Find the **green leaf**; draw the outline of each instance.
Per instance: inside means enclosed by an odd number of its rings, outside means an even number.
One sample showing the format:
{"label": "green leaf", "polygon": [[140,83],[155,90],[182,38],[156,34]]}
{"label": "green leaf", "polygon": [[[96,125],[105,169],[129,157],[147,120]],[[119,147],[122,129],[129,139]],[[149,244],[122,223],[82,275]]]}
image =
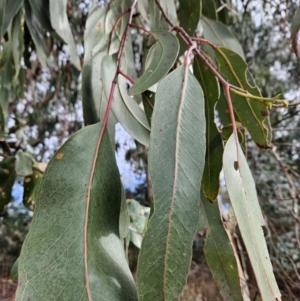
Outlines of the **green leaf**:
{"label": "green leaf", "polygon": [[216,5],[214,0],[201,0],[202,10],[202,16],[204,16],[213,20],[217,20],[218,18],[216,9]]}
{"label": "green leaf", "polygon": [[115,156],[106,131],[98,150],[98,141],[102,125],[98,123],[84,128],[71,137],[56,153],[48,165],[39,188],[33,220],[28,234],[22,248],[18,266],[19,283],[16,300],[21,301],[30,300],[34,301],[49,300],[103,300],[137,300],[136,292],[133,280],[125,258],[123,246],[119,236],[119,220],[121,200],[121,186],[119,173],[116,165]]}
{"label": "green leaf", "polygon": [[[23,4],[23,0],[3,0],[0,6],[2,5],[3,8],[3,4],[5,8],[4,13],[4,15],[1,23],[1,20],[0,22],[1,36],[3,36],[6,32],[11,21],[15,16],[20,9],[21,5]],[[6,6],[5,7],[5,2],[6,2]],[[1,12],[0,14],[1,16]]]}
{"label": "green leaf", "polygon": [[1,1],[0,4],[0,21],[1,39],[0,43],[2,44],[2,36],[3,36],[5,32],[4,33],[3,25],[5,16],[6,0],[5,1]]}
{"label": "green leaf", "polygon": [[127,84],[127,82],[125,78],[121,76],[120,76],[118,80],[118,84],[121,95],[124,102],[128,109],[137,121],[148,130],[150,131],[150,128],[149,123],[144,111],[142,110],[141,109],[137,103],[134,98],[130,97],[126,88]]}
{"label": "green leaf", "polygon": [[37,56],[40,62],[43,67],[47,67],[47,54],[48,56],[45,40],[42,31],[40,23],[39,23],[37,18],[34,14],[31,6],[29,2],[25,0],[24,4],[26,24],[28,28],[35,45],[36,51]]}
{"label": "green leaf", "polygon": [[120,237],[124,239],[125,238],[126,238],[129,232],[129,228],[130,220],[127,205],[126,201],[126,197],[124,189],[122,189],[122,194],[120,210],[119,227],[119,229]]}
{"label": "green leaf", "polygon": [[269,254],[264,236],[262,227],[265,223],[258,201],[256,191],[255,184],[253,179],[245,157],[241,149],[233,134],[226,144],[223,159],[224,174],[228,192],[241,235],[245,245],[256,279],[257,284],[259,288],[262,300],[281,300],[280,295],[273,272]]}
{"label": "green leaf", "polygon": [[25,2],[29,2],[32,9],[33,13],[43,29],[44,29],[50,33],[54,32],[53,31],[53,30],[50,19],[49,0],[25,0]]}
{"label": "green leaf", "polygon": [[202,224],[206,226],[199,231],[206,231],[206,234],[204,250],[204,255],[222,296],[223,296],[224,300],[237,301],[237,300],[242,301],[243,299],[241,293],[237,264],[232,246],[223,225],[221,221],[220,213],[217,202],[215,203],[210,203],[202,193],[201,196],[200,203]]}
{"label": "green leaf", "polygon": [[20,152],[17,154],[16,165],[16,173],[20,176],[21,176],[25,177],[30,175],[33,173],[32,166],[32,160],[29,154],[25,152]]}
{"label": "green leaf", "polygon": [[192,36],[193,36],[198,24],[200,17],[200,9],[201,1],[197,0],[193,0],[187,1],[183,0],[179,0],[179,6],[180,4],[179,11],[179,20],[180,26],[184,28],[187,33]]}
{"label": "green leaf", "polygon": [[33,211],[36,203],[38,189],[42,178],[42,174],[38,171],[34,170],[33,173],[25,177],[24,180],[23,187],[24,185],[23,202],[24,206],[28,209]]}
{"label": "green leaf", "polygon": [[217,46],[223,46],[237,53],[245,60],[245,57],[244,52],[241,45],[237,39],[233,34],[228,28],[227,26],[222,23],[218,21],[212,20],[205,17],[202,17],[201,22],[200,21],[202,28],[203,26],[203,34],[204,38],[210,41]]}
{"label": "green leaf", "polygon": [[151,127],[151,122],[154,105],[155,99],[155,93],[151,91],[148,90],[144,92],[143,91],[142,96],[143,104],[146,116],[147,116],[148,121]]}
{"label": "green leaf", "polygon": [[11,195],[13,185],[16,177],[15,170],[15,158],[13,157],[5,157],[0,163],[0,213],[4,210],[6,205],[10,202],[12,198]]}
{"label": "green leaf", "polygon": [[298,48],[298,40],[297,40],[299,29],[300,31],[300,7],[298,7],[294,16],[292,20],[291,29],[291,34],[292,46],[293,50],[297,57],[299,57]]}
{"label": "green leaf", "polygon": [[[168,31],[169,27],[168,23],[166,21],[162,15],[160,10],[155,0],[149,0],[148,2],[149,18],[150,24],[149,24],[152,31],[160,31],[160,30],[164,31]],[[150,42],[152,39],[153,38],[150,38]]]}
{"label": "green leaf", "polygon": [[[265,148],[269,148],[268,131],[264,123],[266,121],[268,114],[268,109],[264,103],[238,95],[233,92],[231,92],[232,103],[236,114],[240,122],[249,132],[254,142],[260,147]],[[228,82],[256,96],[262,96],[256,86],[251,86],[248,82],[246,74],[247,70],[247,64],[238,54],[226,48],[220,47],[215,53],[215,55],[220,73],[226,78]]]}
{"label": "green leaf", "polygon": [[71,61],[78,70],[81,70],[81,65],[76,46],[68,19],[67,12],[67,6],[68,0],[63,0],[59,1],[55,0],[50,0],[50,16],[51,24],[53,28],[59,36],[63,39],[66,44],[66,50],[70,56]]}
{"label": "green leaf", "polygon": [[23,23],[23,8],[22,10],[21,8],[12,21],[11,37],[12,43],[12,54],[14,63],[15,71],[14,79],[15,81],[18,77],[21,66],[21,58],[23,55],[23,32],[21,27],[23,26],[22,21]]}
{"label": "green leaf", "polygon": [[194,61],[194,74],[200,83],[204,92],[205,102],[206,133],[206,146],[205,167],[202,179],[202,188],[206,197],[211,201],[215,201],[219,192],[219,178],[222,167],[223,143],[220,133],[214,121],[215,117],[215,108],[219,95],[220,87],[215,77],[212,73],[207,71],[206,67],[200,59],[196,57]]}
{"label": "green leaf", "polygon": [[190,264],[192,253],[192,247],[198,224],[199,214],[200,183],[204,167],[205,153],[205,132],[204,99],[201,87],[193,75],[188,70],[186,76],[183,65],[164,78],[160,83],[157,90],[154,110],[152,118],[152,126],[149,156],[149,169],[153,187],[154,211],[150,219],[147,231],[143,240],[138,263],[137,282],[140,300],[177,300],[185,283]]}
{"label": "green leaf", "polygon": [[11,269],[10,275],[10,279],[17,281],[18,281],[18,258],[14,263]]}
{"label": "green leaf", "polygon": [[[149,139],[150,133],[149,126],[147,127],[138,120],[132,113],[124,102],[118,84],[115,89],[114,98],[112,104],[111,110],[113,114],[117,120],[132,137],[137,140],[144,145],[147,146],[149,145]],[[116,71],[116,57],[106,56],[102,62],[102,75],[103,87],[105,94],[107,100],[110,93],[112,82],[114,78]],[[138,106],[136,102],[132,99],[131,106]],[[144,114],[139,107],[135,110],[141,110],[140,114]],[[145,123],[147,121],[146,116],[144,116]]]}
{"label": "green leaf", "polygon": [[140,78],[136,82],[129,90],[130,95],[138,94],[143,92],[162,79],[168,72],[173,65],[177,57],[179,49],[179,43],[177,38],[173,34],[166,31],[160,31],[152,33],[156,40],[155,48],[154,52],[155,54],[152,58],[151,62]]}
{"label": "green leaf", "polygon": [[102,88],[101,63],[104,56],[108,54],[109,42],[109,36],[105,35],[104,28],[104,24],[106,12],[106,8],[101,8],[94,4],[90,8],[86,23],[86,28],[84,36],[84,48],[85,46],[84,63],[82,73],[82,83],[83,113],[85,124],[90,125],[100,121],[100,111],[102,100]]}
{"label": "green leaf", "polygon": [[127,202],[127,206],[129,214],[130,219],[129,230],[129,238],[132,243],[138,248],[139,248],[140,250],[143,237],[148,221],[150,213],[150,207],[147,207],[140,205],[140,203],[135,200],[128,200]]}
{"label": "green leaf", "polygon": [[[200,17],[201,13],[201,1],[197,0],[188,0],[190,1],[183,0],[179,0],[179,15],[178,13],[180,27],[181,26],[190,36],[194,36],[195,31],[199,22]],[[180,40],[180,51],[178,56],[180,56],[187,50],[187,46],[185,42],[181,39]],[[175,25],[178,22],[174,22]]]}

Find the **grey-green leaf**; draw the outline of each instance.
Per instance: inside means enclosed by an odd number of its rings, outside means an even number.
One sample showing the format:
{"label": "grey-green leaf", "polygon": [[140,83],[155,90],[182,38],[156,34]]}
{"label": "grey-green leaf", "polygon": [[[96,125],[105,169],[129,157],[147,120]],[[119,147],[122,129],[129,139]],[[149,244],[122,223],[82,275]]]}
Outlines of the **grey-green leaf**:
{"label": "grey-green leaf", "polygon": [[39,188],[33,220],[28,234],[22,248],[18,266],[19,283],[16,301],[77,300],[88,301],[126,300],[130,301],[137,300],[134,282],[126,261],[123,246],[119,236],[119,222],[121,195],[121,187],[120,178],[113,151],[107,132],[104,133],[97,158],[97,145],[102,125],[98,123],[84,128],[71,137],[57,152],[48,165]]}
{"label": "grey-green leaf", "polygon": [[165,31],[158,31],[152,33],[156,40],[154,54],[150,63],[148,67],[134,85],[128,90],[131,95],[142,93],[153,85],[161,80],[168,72],[173,65],[177,57],[179,49],[179,43],[177,38],[172,33]]}
{"label": "grey-green leaf", "polygon": [[[0,6],[5,7],[2,22],[0,20],[0,28],[1,30],[0,35],[3,36],[7,30],[8,27],[11,21],[17,13],[19,10],[23,2],[23,0],[13,0],[7,1],[9,0],[3,0]],[[5,4],[6,1],[6,6]],[[1,15],[1,11],[0,13]]]}
{"label": "grey-green leaf", "polygon": [[[149,125],[142,124],[132,113],[124,102],[118,85],[117,85],[114,92],[114,98],[113,100],[110,114],[114,115],[118,121],[130,135],[144,145],[147,146],[149,145],[149,139],[150,134]],[[109,98],[112,82],[114,78],[116,71],[116,57],[108,56],[103,58],[101,71],[102,73],[103,88],[107,99]],[[144,114],[138,106],[137,103],[133,103],[134,101],[130,104],[137,107],[133,111],[140,110],[139,115]],[[145,115],[143,120],[148,123]]]}
{"label": "grey-green leaf", "polygon": [[71,29],[68,19],[67,12],[67,0],[63,0],[59,1],[55,0],[50,0],[50,14],[51,24],[53,28],[60,37],[65,41],[66,45],[66,49],[71,58],[71,60],[75,67],[79,70],[81,70],[81,65],[76,46]]}
{"label": "grey-green leaf", "polygon": [[205,257],[210,269],[219,289],[221,294],[225,300],[236,301],[242,301],[242,298],[240,285],[237,265],[233,249],[227,234],[221,221],[220,213],[217,202],[211,203],[201,192],[200,206],[201,210],[200,214],[203,216],[199,218],[204,220],[204,227],[200,231],[206,230],[206,234],[204,250]]}
{"label": "grey-green leaf", "polygon": [[257,197],[255,184],[245,157],[241,148],[234,135],[232,135],[227,142],[225,148],[223,158],[223,165],[225,178],[228,192],[240,232],[243,240],[253,269],[260,292],[263,301],[274,300],[281,300],[281,295],[276,282],[273,272],[269,254],[263,232],[264,221]]}
{"label": "grey-green leaf", "polygon": [[217,46],[223,46],[230,49],[235,52],[239,54],[244,60],[245,58],[244,52],[241,45],[237,39],[231,31],[221,22],[209,19],[203,16],[200,23],[203,28],[203,32],[204,38],[210,41]]}
{"label": "grey-green leaf", "polygon": [[204,167],[205,153],[205,132],[204,97],[200,84],[188,70],[186,76],[183,65],[164,78],[160,83],[157,90],[153,115],[149,155],[149,169],[153,187],[154,211],[150,219],[148,228],[142,243],[138,264],[137,282],[140,301],[167,300],[177,300],[185,283],[190,264],[192,253],[192,245],[197,229],[199,213],[200,183]]}

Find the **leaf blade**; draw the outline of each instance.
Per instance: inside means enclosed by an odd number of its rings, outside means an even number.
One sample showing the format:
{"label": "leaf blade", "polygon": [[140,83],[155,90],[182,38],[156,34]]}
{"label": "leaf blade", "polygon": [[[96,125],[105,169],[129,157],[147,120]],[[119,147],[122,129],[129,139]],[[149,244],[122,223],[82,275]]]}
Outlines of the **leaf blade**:
{"label": "leaf blade", "polygon": [[[94,156],[98,147],[98,138],[103,124],[99,123],[80,130],[61,147],[48,165],[39,188],[33,221],[29,232],[24,243],[19,260],[18,272],[20,284],[17,291],[17,300],[49,300],[49,295],[53,299],[77,300],[80,295],[80,300],[131,300],[137,300],[134,283],[125,258],[122,243],[119,236],[119,221],[121,194],[121,184],[113,150],[107,133],[104,134],[96,161]],[[93,179],[92,186],[87,185],[91,175]],[[87,245],[83,242],[87,230]],[[86,266],[87,274],[83,275]],[[97,163],[94,170],[93,162]],[[88,216],[85,215],[88,208]],[[89,205],[87,205],[89,194]]]}
{"label": "leaf blade", "polygon": [[[207,262],[221,294],[225,300],[243,301],[242,297],[239,280],[237,265],[232,247],[226,232],[222,223],[217,203],[210,203],[202,193],[201,195],[200,202],[201,214],[203,215],[202,219],[205,219],[206,236],[205,240],[204,253]],[[204,230],[203,228],[198,230]]]}
{"label": "leaf blade", "polygon": [[197,229],[199,212],[200,182],[204,166],[205,132],[204,107],[203,92],[198,82],[189,71],[186,80],[186,89],[182,92],[181,87],[184,76],[184,67],[181,66],[164,78],[158,86],[153,114],[149,156],[149,169],[153,187],[154,205],[154,212],[150,219],[147,231],[143,240],[138,265],[137,281],[140,300],[175,300],[179,295],[186,280],[191,258],[192,244]]}
{"label": "leaf blade", "polygon": [[[231,135],[225,147],[223,159],[224,174],[229,196],[246,249],[254,272],[261,295],[263,300],[281,300],[281,296],[274,276],[267,247],[262,228],[264,221],[258,201],[254,181],[242,150],[239,144],[235,139],[234,135]],[[238,168],[236,168],[236,162],[238,162]]]}
{"label": "leaf blade", "polygon": [[173,34],[166,31],[157,31],[152,33],[157,40],[154,50],[156,54],[153,58],[148,67],[141,76],[136,82],[129,90],[129,94],[133,95],[138,94],[143,92],[156,83],[167,74],[170,69],[174,63],[177,57],[179,49],[179,43],[177,38]]}

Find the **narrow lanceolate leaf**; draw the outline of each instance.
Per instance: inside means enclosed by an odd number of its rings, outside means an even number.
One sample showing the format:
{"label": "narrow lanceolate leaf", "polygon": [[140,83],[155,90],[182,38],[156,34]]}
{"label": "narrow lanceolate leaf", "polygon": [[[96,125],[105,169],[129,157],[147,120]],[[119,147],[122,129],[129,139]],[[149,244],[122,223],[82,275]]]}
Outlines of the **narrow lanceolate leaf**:
{"label": "narrow lanceolate leaf", "polygon": [[243,50],[241,45],[237,39],[231,31],[221,22],[202,17],[201,21],[201,25],[203,28],[203,34],[204,38],[210,41],[217,46],[223,46],[237,53],[244,59],[245,59],[244,51]]}
{"label": "narrow lanceolate leaf", "polygon": [[172,33],[165,31],[158,31],[152,33],[156,40],[154,54],[150,63],[148,67],[134,85],[128,90],[131,95],[142,93],[150,87],[162,79],[168,72],[173,65],[177,57],[179,49],[179,44],[178,40]]}
{"label": "narrow lanceolate leaf", "polygon": [[[184,28],[187,33],[191,36],[193,36],[199,22],[201,11],[201,1],[197,0],[190,0],[188,1],[184,0],[180,0],[179,3],[180,4],[179,11],[179,22],[180,26]],[[180,40],[180,54],[178,55],[182,55],[187,48],[187,46],[185,42],[181,39]]]}
{"label": "narrow lanceolate leaf", "polygon": [[299,6],[293,18],[291,26],[291,31],[292,47],[295,54],[299,57],[298,46],[298,33],[300,29],[300,8]]}
{"label": "narrow lanceolate leaf", "polygon": [[151,127],[151,125],[152,115],[154,107],[155,97],[155,93],[147,90],[148,91],[143,92],[142,95],[142,99],[145,112],[146,115],[149,123]]}
{"label": "narrow lanceolate leaf", "polygon": [[201,3],[202,7],[201,15],[214,20],[217,20],[218,17],[216,9],[217,8],[216,5],[215,0],[202,0]]}
{"label": "narrow lanceolate leaf", "polygon": [[202,188],[206,197],[211,201],[215,201],[219,192],[219,178],[222,167],[223,143],[219,130],[218,130],[214,121],[215,117],[215,107],[219,97],[219,85],[214,75],[210,71],[209,73],[200,59],[196,58],[194,62],[194,74],[200,83],[204,92],[205,102],[206,133],[206,146],[205,167],[202,180]]}
{"label": "narrow lanceolate leaf", "polygon": [[253,179],[245,157],[233,134],[226,144],[223,159],[224,174],[228,192],[240,232],[246,248],[256,279],[260,292],[263,301],[274,300],[281,300],[281,296],[273,273],[271,262],[263,232],[264,219],[261,212],[256,192],[255,184]]}
{"label": "narrow lanceolate leaf", "polygon": [[[2,22],[0,20],[0,27],[1,29],[0,36],[3,36],[7,30],[10,23],[19,10],[23,2],[23,0],[5,1],[5,0],[4,1],[0,1],[1,2],[0,7],[2,6],[3,7],[4,5],[5,9],[4,14]],[[1,8],[0,10],[0,15],[1,13]],[[5,4],[6,1],[6,5]],[[1,27],[2,25],[2,29]]]}
{"label": "narrow lanceolate leaf", "polygon": [[65,143],[54,156],[48,165],[39,188],[34,217],[19,258],[18,277],[19,283],[16,300],[20,301],[65,300],[84,300],[88,301],[113,300],[137,300],[136,293],[132,277],[127,264],[119,234],[119,221],[121,194],[121,183],[112,148],[106,132],[100,144],[99,139],[102,124],[98,123],[80,130]]}
{"label": "narrow lanceolate leaf", "polygon": [[204,167],[205,153],[205,132],[204,99],[201,87],[193,75],[181,66],[162,80],[157,89],[155,104],[152,120],[152,126],[149,156],[149,169],[153,187],[154,207],[153,214],[150,219],[148,228],[143,241],[138,263],[137,282],[140,300],[148,301],[159,300],[177,300],[185,283],[191,260],[193,242],[197,228],[199,213],[200,183]]}
{"label": "narrow lanceolate leaf", "polygon": [[241,291],[237,265],[233,249],[227,234],[221,221],[220,212],[217,203],[210,203],[203,194],[201,194],[200,205],[200,218],[202,227],[198,230],[202,232],[206,230],[206,234],[204,250],[205,257],[210,269],[219,289],[221,294],[225,300],[234,301],[243,301]]}
{"label": "narrow lanceolate leaf", "polygon": [[[254,142],[260,147],[265,148],[269,148],[268,131],[264,124],[268,116],[268,110],[265,104],[256,100],[244,97],[231,92],[231,96],[234,110],[240,122],[249,132]],[[238,54],[226,48],[220,47],[215,51],[215,55],[220,73],[228,80],[228,82],[247,91],[251,94],[257,96],[261,96],[261,95],[257,87],[249,84],[246,73],[247,71],[247,64]]]}
{"label": "narrow lanceolate leaf", "polygon": [[71,60],[75,67],[79,70],[81,70],[81,66],[79,57],[77,52],[77,48],[74,40],[70,25],[68,20],[67,11],[67,0],[63,0],[59,1],[55,0],[50,0],[50,14],[51,24],[53,28],[59,36],[63,39],[66,44],[66,49],[71,58]]}
{"label": "narrow lanceolate leaf", "polygon": [[84,35],[84,45],[85,49],[84,58],[84,63],[82,73],[82,83],[83,113],[85,124],[90,125],[100,121],[100,110],[102,99],[102,89],[101,66],[102,58],[108,54],[109,42],[109,37],[105,36],[104,25],[106,10],[105,8],[100,8],[97,4],[92,4],[86,22],[86,29]]}
{"label": "narrow lanceolate leaf", "polygon": [[26,24],[28,28],[35,45],[37,56],[42,66],[45,67],[47,66],[47,49],[40,23],[39,23],[37,18],[33,11],[29,1],[25,1],[24,3],[25,13]]}
{"label": "narrow lanceolate leaf", "polygon": [[6,157],[8,158],[3,158],[3,159],[0,163],[0,213],[4,210],[5,206],[12,200],[11,194],[13,185],[16,177],[15,168],[15,158],[13,157]]}
{"label": "narrow lanceolate leaf", "polygon": [[[137,103],[136,103],[133,98],[128,108],[128,103],[126,105],[122,97],[118,84],[115,89],[114,96],[111,109],[112,112],[109,114],[113,114],[117,120],[132,137],[137,140],[144,145],[147,146],[149,145],[150,134],[150,130],[148,122],[144,112],[139,108]],[[117,66],[116,61],[116,57],[108,56],[103,58],[101,73],[102,72],[103,89],[107,100],[109,97],[110,92],[111,88],[111,85],[115,75]]]}

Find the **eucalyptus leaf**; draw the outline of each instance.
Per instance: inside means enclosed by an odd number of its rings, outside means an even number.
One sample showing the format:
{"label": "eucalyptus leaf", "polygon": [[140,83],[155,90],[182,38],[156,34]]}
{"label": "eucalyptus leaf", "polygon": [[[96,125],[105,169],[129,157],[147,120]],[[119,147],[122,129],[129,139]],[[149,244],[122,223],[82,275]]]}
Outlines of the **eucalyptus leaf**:
{"label": "eucalyptus leaf", "polygon": [[248,254],[260,293],[263,300],[281,300],[281,295],[274,276],[269,254],[264,236],[262,227],[265,223],[258,200],[254,181],[242,150],[234,135],[232,135],[227,142],[224,150],[223,161],[224,174],[228,192],[240,232]]}
{"label": "eucalyptus leaf", "polygon": [[81,70],[81,66],[80,59],[77,52],[77,48],[75,43],[70,25],[68,20],[67,11],[67,6],[68,0],[62,0],[59,1],[55,0],[50,0],[50,16],[51,24],[53,28],[60,37],[65,41],[66,45],[66,49],[69,55],[70,55],[71,61],[78,70]]}
{"label": "eucalyptus leaf", "polygon": [[242,299],[238,270],[233,248],[222,223],[220,213],[217,202],[212,204],[202,193],[200,200],[201,215],[200,219],[203,220],[202,227],[199,231],[206,232],[204,251],[205,258],[222,296],[223,296],[224,300],[237,301],[242,301]]}
{"label": "eucalyptus leaf", "polygon": [[[133,115],[131,110],[129,110],[127,106],[124,102],[118,85],[117,85],[114,92],[114,96],[111,109],[113,114],[117,120],[132,137],[137,140],[144,145],[147,146],[149,145],[149,139],[150,133],[149,126],[147,127],[143,124]],[[103,87],[105,94],[107,101],[110,94],[111,89],[111,85],[113,81],[116,71],[117,66],[116,61],[116,57],[106,56],[102,62],[102,75]],[[146,116],[144,116],[146,123],[147,121]],[[135,103],[136,107],[138,105]]]}
{"label": "eucalyptus leaf", "polygon": [[298,40],[297,40],[299,29],[300,31],[300,7],[298,7],[292,20],[291,29],[291,33],[292,47],[295,54],[299,57],[298,48]]}
{"label": "eucalyptus leaf", "polygon": [[[269,148],[268,131],[265,123],[268,116],[268,109],[265,103],[238,95],[231,91],[231,97],[234,110],[240,122],[249,132],[255,143],[260,147],[265,148]],[[224,47],[220,47],[215,52],[215,56],[218,63],[219,72],[227,79],[229,83],[249,92],[250,94],[261,97],[260,92],[256,86],[251,86],[248,81],[247,75],[247,65],[243,58],[236,53]]]}
{"label": "eucalyptus leaf", "polygon": [[179,43],[177,38],[173,34],[166,31],[160,31],[152,33],[156,40],[155,49],[154,51],[155,55],[153,55],[151,62],[140,78],[136,82],[129,90],[130,95],[138,94],[143,92],[162,79],[168,72],[173,65],[177,57],[179,49]]}
{"label": "eucalyptus leaf", "polygon": [[[6,32],[10,23],[20,9],[22,5],[24,0],[3,0],[1,4],[5,7],[4,14],[2,21],[3,22],[0,21],[1,36],[3,36]],[[6,2],[6,6],[5,4]],[[1,11],[0,13],[1,15]]]}
{"label": "eucalyptus leaf", "polygon": [[[188,70],[185,77],[184,66],[181,66],[164,78],[160,83],[157,90],[153,115],[149,155],[149,170],[153,188],[154,208],[146,233],[143,240],[138,262],[137,283],[140,300],[177,300],[185,283],[191,260],[193,242],[197,229],[199,213],[200,183],[204,167],[205,153],[205,132],[204,99],[201,87],[193,75]],[[186,88],[182,90],[183,81]]]}
{"label": "eucalyptus leaf", "polygon": [[42,174],[38,171],[34,170],[33,173],[25,177],[23,185],[24,189],[23,196],[23,203],[26,208],[32,211],[34,210],[35,205],[37,196],[37,192],[42,178]]}
{"label": "eucalyptus leaf", "polygon": [[99,145],[99,137],[102,125],[98,123],[84,128],[71,137],[57,152],[48,165],[39,188],[33,220],[21,252],[18,269],[19,281],[16,297],[18,301],[30,300],[35,301],[46,300],[126,300],[131,301],[137,299],[134,282],[126,261],[123,247],[119,234],[119,219],[121,200],[121,186],[119,173],[116,164],[115,157],[106,131]]}
{"label": "eucalyptus leaf", "polygon": [[16,165],[16,173],[20,176],[26,177],[27,176],[31,175],[33,172],[32,168],[33,164],[33,162],[29,154],[25,152],[20,152],[17,154]]}
{"label": "eucalyptus leaf", "polygon": [[206,135],[206,148],[205,167],[202,180],[202,188],[206,197],[211,201],[215,201],[219,192],[219,179],[222,168],[223,142],[219,131],[215,123],[215,107],[220,95],[220,87],[214,75],[207,70],[203,62],[199,59],[195,57],[194,64],[194,74],[200,83],[204,92],[205,102]]}

